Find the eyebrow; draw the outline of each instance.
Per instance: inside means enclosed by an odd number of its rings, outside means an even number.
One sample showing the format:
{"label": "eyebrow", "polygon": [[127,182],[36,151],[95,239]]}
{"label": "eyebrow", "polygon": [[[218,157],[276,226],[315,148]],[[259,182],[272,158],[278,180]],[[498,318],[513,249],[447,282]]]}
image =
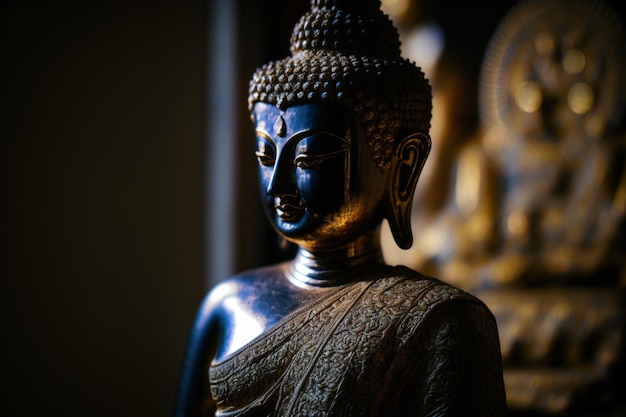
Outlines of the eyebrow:
{"label": "eyebrow", "polygon": [[269,140],[273,143],[275,143],[274,142],[270,135],[264,130],[260,129],[256,129],[255,131],[257,135]]}
{"label": "eyebrow", "polygon": [[306,130],[299,132],[295,133],[289,140],[296,139],[301,139],[310,136],[320,134],[332,137],[337,139],[349,145],[350,143],[350,135],[346,135],[343,137],[332,132],[320,129],[318,130],[314,129],[312,130]]}
{"label": "eyebrow", "polygon": [[[349,145],[351,144],[349,133],[344,137],[328,131],[320,129],[311,129],[297,132],[287,139],[286,143],[296,140],[300,140],[309,136],[312,136],[317,134],[321,134],[335,138]],[[265,130],[261,129],[256,129],[256,134],[274,143],[275,143],[271,136]]]}

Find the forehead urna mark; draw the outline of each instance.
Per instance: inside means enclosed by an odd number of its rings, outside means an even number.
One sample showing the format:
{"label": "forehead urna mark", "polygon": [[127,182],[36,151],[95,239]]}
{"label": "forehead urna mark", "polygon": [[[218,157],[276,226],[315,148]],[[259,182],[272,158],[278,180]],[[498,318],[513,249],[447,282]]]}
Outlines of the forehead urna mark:
{"label": "forehead urna mark", "polygon": [[286,133],[286,123],[282,115],[283,114],[279,115],[275,122],[273,127],[274,133],[280,137],[284,137]]}

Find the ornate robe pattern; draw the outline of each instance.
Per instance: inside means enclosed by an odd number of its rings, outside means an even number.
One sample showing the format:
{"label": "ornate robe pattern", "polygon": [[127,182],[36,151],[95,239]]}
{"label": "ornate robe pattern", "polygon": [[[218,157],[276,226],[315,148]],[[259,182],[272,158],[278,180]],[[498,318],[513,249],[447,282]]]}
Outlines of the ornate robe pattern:
{"label": "ornate robe pattern", "polygon": [[474,297],[435,279],[427,279],[407,269],[397,276],[353,283],[342,287],[287,316],[264,334],[233,354],[209,366],[209,381],[212,395],[217,403],[216,416],[284,416],[473,415],[506,415],[499,345],[495,321],[487,308]]}

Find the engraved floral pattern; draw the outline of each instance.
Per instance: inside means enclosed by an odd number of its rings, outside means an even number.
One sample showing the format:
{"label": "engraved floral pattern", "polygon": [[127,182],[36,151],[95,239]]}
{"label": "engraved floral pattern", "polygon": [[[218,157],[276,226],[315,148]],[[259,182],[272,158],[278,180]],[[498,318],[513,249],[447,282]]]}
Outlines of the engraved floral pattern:
{"label": "engraved floral pattern", "polygon": [[[333,416],[380,415],[395,410],[453,409],[459,400],[459,369],[466,365],[476,373],[483,365],[473,366],[474,361],[484,365],[494,361],[483,357],[499,354],[495,321],[484,305],[470,295],[433,279],[423,277],[412,271],[401,267],[393,269],[397,274],[372,281],[357,282],[343,287],[286,317],[268,332],[221,362],[212,364],[209,374],[212,393],[217,402],[219,416]],[[487,369],[489,382],[501,387],[501,369]],[[463,316],[479,328],[473,333],[464,323]],[[465,357],[463,366],[454,363],[460,357]],[[468,355],[458,355],[460,349],[472,353]],[[474,345],[463,346],[470,339]],[[483,340],[482,334],[489,334],[489,338]],[[450,316],[460,320],[449,321]]]}

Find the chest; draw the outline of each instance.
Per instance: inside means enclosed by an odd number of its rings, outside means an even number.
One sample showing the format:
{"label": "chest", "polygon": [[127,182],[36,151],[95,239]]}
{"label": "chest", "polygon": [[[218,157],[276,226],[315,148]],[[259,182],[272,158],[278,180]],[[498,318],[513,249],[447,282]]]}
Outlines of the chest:
{"label": "chest", "polygon": [[229,295],[223,299],[217,312],[220,331],[219,343],[215,360],[219,361],[244,347],[262,335],[286,317],[304,306],[323,296],[328,291],[323,289],[302,289],[281,283],[272,285],[268,283],[261,282],[243,288],[239,291]]}
{"label": "chest", "polygon": [[[391,389],[404,384],[406,369],[418,370],[422,367],[413,362],[415,357],[404,352],[415,352],[413,342],[420,339],[417,334],[429,310],[420,300],[424,300],[424,291],[428,287],[408,285],[384,285],[380,286],[361,283],[336,292],[294,312],[234,353],[211,365],[209,378],[212,394],[221,410],[259,411],[257,407],[279,410],[278,415],[300,415],[298,410],[318,410],[326,415],[364,415],[368,409],[379,402],[375,400],[381,393],[381,385]],[[350,407],[359,407],[358,413]]]}

